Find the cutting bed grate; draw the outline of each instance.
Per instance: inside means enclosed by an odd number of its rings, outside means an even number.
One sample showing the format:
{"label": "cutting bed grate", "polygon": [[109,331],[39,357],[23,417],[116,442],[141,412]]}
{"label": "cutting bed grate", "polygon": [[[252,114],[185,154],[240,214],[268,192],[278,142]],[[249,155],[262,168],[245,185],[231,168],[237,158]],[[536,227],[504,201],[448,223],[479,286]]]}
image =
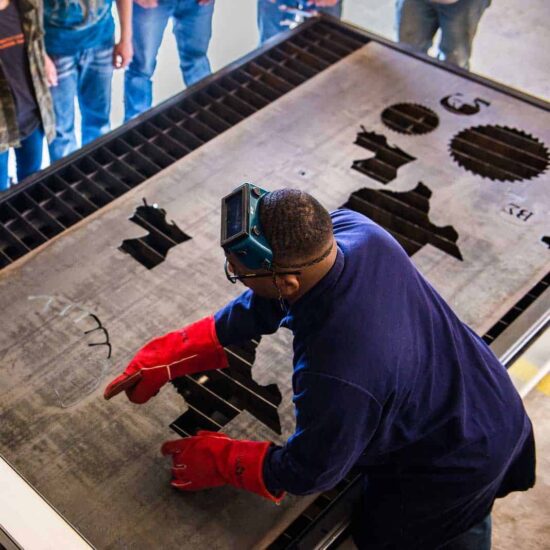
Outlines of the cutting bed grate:
{"label": "cutting bed grate", "polygon": [[483,335],[483,339],[488,345],[494,340],[538,298],[550,285],[550,272],[546,276],[533,287],[496,323]]}
{"label": "cutting bed grate", "polygon": [[468,128],[457,134],[450,143],[450,152],[452,157],[460,166],[473,173],[492,180],[503,181],[516,181],[529,180],[538,176],[546,171],[550,163],[550,157],[547,147],[536,138],[520,130],[497,125],[487,125]]}
{"label": "cutting bed grate", "polygon": [[180,230],[174,222],[168,223],[166,219],[166,211],[155,204],[150,206],[144,197],[143,205],[138,207],[130,220],[148,232],[146,236],[130,239],[125,239],[119,249],[133,257],[148,269],[152,269],[164,260],[171,248],[192,238]]}
{"label": "cutting bed grate", "polygon": [[436,113],[432,110],[422,105],[413,103],[400,103],[388,107],[381,113],[381,118],[385,125],[397,132],[409,135],[419,135],[428,133],[434,130],[439,125],[439,119]]}
{"label": "cutting bed grate", "polygon": [[386,184],[397,176],[397,170],[402,166],[417,159],[396,146],[389,146],[387,139],[384,135],[369,131],[364,126],[360,126],[362,131],[357,134],[355,144],[356,144],[375,153],[375,156],[367,159],[362,159],[353,161],[352,168],[384,184]]}
{"label": "cutting bed grate", "polygon": [[253,380],[251,371],[258,341],[251,340],[242,344],[225,347],[229,364],[228,368],[190,375],[175,379],[172,383],[185,400],[188,410],[170,425],[173,430],[184,437],[195,434],[200,430],[218,431],[240,413],[245,410],[278,434],[282,433],[278,408],[283,398],[276,384],[261,386]]}
{"label": "cutting bed grate", "polygon": [[462,261],[462,256],[456,244],[458,235],[452,226],[438,227],[431,223],[428,216],[431,193],[430,189],[420,182],[415,189],[408,192],[394,192],[364,188],[352,193],[349,200],[342,206],[358,212],[366,216],[377,223],[393,235],[410,257],[427,243]]}
{"label": "cutting bed grate", "polygon": [[259,54],[255,52],[236,67],[221,71],[201,84],[176,96],[168,101],[41,173],[17,190],[0,200],[0,270],[113,200],[272,102],[367,43],[369,39],[359,33],[323,19],[318,19],[307,23],[287,38]]}

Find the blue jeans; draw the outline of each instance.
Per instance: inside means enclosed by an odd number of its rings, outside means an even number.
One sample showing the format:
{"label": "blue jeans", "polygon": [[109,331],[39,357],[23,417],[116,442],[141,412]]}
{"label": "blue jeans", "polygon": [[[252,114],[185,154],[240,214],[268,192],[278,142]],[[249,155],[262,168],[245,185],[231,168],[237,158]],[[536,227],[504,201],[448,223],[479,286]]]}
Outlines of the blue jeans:
{"label": "blue jeans", "polygon": [[[280,25],[284,21],[292,18],[279,8],[282,4],[292,8],[297,8],[300,3],[298,0],[277,0],[273,3],[268,0],[258,0],[257,15],[257,20],[260,37],[260,43],[264,43],[265,41],[282,32],[288,30],[288,26]],[[340,18],[342,11],[342,0],[340,0],[334,7],[314,8],[318,11]],[[301,3],[305,5],[307,1],[303,0]]]}
{"label": "blue jeans", "polygon": [[[42,156],[44,132],[40,124],[31,134],[21,141],[20,146],[15,148],[17,177],[18,183],[40,169],[42,162]],[[9,151],[5,151],[0,154],[0,191],[4,191],[9,188],[8,173],[8,155]]]}
{"label": "blue jeans", "polygon": [[398,40],[409,44],[419,51],[425,53],[431,48],[435,32],[441,27],[441,40],[438,46],[438,58],[469,70],[469,64],[472,48],[472,44],[480,18],[485,10],[490,4],[492,0],[459,0],[452,4],[440,4],[425,0],[396,0],[396,7]]}
{"label": "blue jeans", "polygon": [[141,113],[152,106],[152,77],[156,67],[157,55],[169,17],[174,17],[173,30],[177,45],[180,62],[180,68],[184,82],[188,87],[211,73],[211,68],[207,56],[208,47],[211,36],[212,18],[214,7],[214,2],[204,5],[198,4],[197,0],[159,0],[158,7],[145,9],[133,2],[133,38],[134,56],[125,74],[125,121]]}
{"label": "blue jeans", "polygon": [[440,550],[490,550],[491,548],[492,520],[490,514],[485,519],[475,525],[467,531],[441,547]]}
{"label": "blue jeans", "polygon": [[56,122],[56,135],[49,147],[50,157],[52,162],[65,156],[77,149],[74,125],[75,113],[75,98],[78,99],[82,120],[82,146],[109,131],[110,127],[111,87],[113,68],[113,48],[100,49],[91,48],[69,56],[52,56],[58,75],[58,85],[50,88],[53,100]]}

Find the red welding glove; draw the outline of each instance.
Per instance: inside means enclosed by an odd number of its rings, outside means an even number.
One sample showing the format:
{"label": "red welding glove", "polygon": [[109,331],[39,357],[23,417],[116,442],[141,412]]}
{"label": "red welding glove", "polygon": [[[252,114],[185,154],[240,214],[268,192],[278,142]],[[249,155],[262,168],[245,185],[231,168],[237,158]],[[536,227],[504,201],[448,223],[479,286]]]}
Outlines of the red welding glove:
{"label": "red welding glove", "polygon": [[195,491],[203,489],[217,487],[228,484],[250,491],[277,503],[282,500],[284,493],[275,496],[270,493],[265,486],[263,479],[263,465],[266,455],[271,443],[242,440],[235,440],[222,433],[206,431],[199,431],[197,435],[183,439],[165,442],[161,449],[163,455],[172,455],[172,486],[183,491]]}
{"label": "red welding glove", "polygon": [[227,358],[224,350],[218,340],[215,329],[214,317],[210,316],[178,330],[164,335],[151,341],[139,350],[122,374],[109,383],[104,392],[104,396],[107,400],[125,390],[129,400],[135,403],[144,403],[154,396],[165,383],[178,377],[193,373],[210,370],[224,368],[228,366]]}

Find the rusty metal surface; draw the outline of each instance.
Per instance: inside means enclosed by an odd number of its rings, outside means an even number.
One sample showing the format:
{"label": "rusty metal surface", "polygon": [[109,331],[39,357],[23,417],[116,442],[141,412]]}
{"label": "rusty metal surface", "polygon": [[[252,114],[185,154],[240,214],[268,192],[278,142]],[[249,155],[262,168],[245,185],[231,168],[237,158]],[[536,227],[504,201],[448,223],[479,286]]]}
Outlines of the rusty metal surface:
{"label": "rusty metal surface", "polygon": [[[462,260],[426,244],[411,259],[464,320],[481,335],[550,269],[550,255],[541,238],[549,233],[548,173],[524,182],[489,181],[466,171],[452,160],[447,149],[452,137],[467,127],[492,124],[518,128],[550,144],[550,115],[541,109],[378,44],[371,43],[189,155],[0,274],[0,453],[93,544],[100,548],[188,547],[241,548],[264,546],[307,505],[308,499],[288,498],[280,508],[230,487],[185,496],[169,488],[169,465],[159,452],[161,442],[174,436],[167,426],[185,410],[184,400],[171,388],[166,388],[148,404],[136,407],[120,397],[106,403],[101,396],[103,386],[147,339],[210,314],[241,290],[225,281],[219,242],[219,199],[243,181],[251,181],[269,189],[292,185],[312,193],[331,210],[345,203],[352,192],[364,187],[400,192],[415,189],[420,181],[431,190],[429,215],[431,223],[456,229]],[[229,435],[284,441],[293,430],[290,335],[284,331],[261,340],[252,372],[258,384],[277,383],[284,397],[279,410],[283,432],[280,437],[245,412],[227,425]],[[130,219],[143,197],[167,210],[167,217],[192,239],[169,249],[166,260],[149,270],[118,249],[123,240],[145,235]],[[417,159],[400,167],[395,178],[385,185],[351,168],[353,161],[371,154],[354,143],[361,124]],[[440,118],[438,128],[422,136],[392,132],[379,117],[385,108],[398,103],[418,103],[435,111]],[[439,100],[460,91],[491,103],[474,116],[458,116],[440,107]],[[88,346],[102,341],[89,314],[93,313],[108,333],[113,355],[107,359],[106,346]]]}

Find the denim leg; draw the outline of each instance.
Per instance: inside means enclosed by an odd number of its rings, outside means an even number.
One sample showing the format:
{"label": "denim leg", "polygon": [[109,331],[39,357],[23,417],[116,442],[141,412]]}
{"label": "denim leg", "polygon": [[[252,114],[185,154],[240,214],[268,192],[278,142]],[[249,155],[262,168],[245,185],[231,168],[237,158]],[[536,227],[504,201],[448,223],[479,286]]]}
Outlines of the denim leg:
{"label": "denim leg", "polygon": [[8,169],[9,149],[5,151],[0,153],[0,192],[5,191],[9,189],[8,173]]}
{"label": "denim leg", "polygon": [[52,97],[56,123],[56,131],[54,139],[49,145],[49,151],[51,162],[53,162],[64,157],[77,149],[77,145],[74,128],[75,108],[75,99],[77,91],[78,71],[77,56],[51,56],[57,70],[58,80],[58,85],[50,88]]}
{"label": "denim leg", "polygon": [[152,77],[156,67],[158,51],[162,42],[164,32],[169,19],[173,12],[175,5],[175,0],[160,0],[156,8],[145,9],[134,2],[132,17],[133,39],[134,56],[125,74],[124,90],[125,122],[151,107],[152,103]]}
{"label": "denim leg", "polygon": [[396,0],[396,21],[398,41],[406,43],[410,45],[416,50],[425,53],[432,47],[433,38],[439,26],[438,15],[433,3],[428,0]]}
{"label": "denim leg", "polygon": [[[297,8],[299,4],[298,0],[276,0],[276,3],[269,0],[258,0],[257,7],[257,23],[259,31],[261,44],[276,35],[284,31],[289,30],[287,26],[281,25],[281,22],[289,19],[289,15],[280,9],[281,4],[293,8]],[[340,18],[342,11],[342,1],[340,0],[334,7],[314,8],[318,11]]]}
{"label": "denim leg", "polygon": [[82,146],[110,131],[111,89],[113,70],[113,47],[102,49],[90,48],[81,53],[80,75],[78,85],[78,97],[82,120]]}
{"label": "denim leg", "polygon": [[204,5],[198,4],[197,0],[178,0],[174,15],[174,26],[173,31],[176,39],[180,61],[180,67],[185,84],[189,86],[212,73],[207,54],[212,28],[212,19],[214,7],[214,2]]}
{"label": "denim leg", "polygon": [[467,531],[450,542],[442,546],[440,550],[490,550],[491,548],[492,520],[489,514],[485,519],[475,525]]}
{"label": "denim leg", "polygon": [[447,5],[441,4],[437,6],[440,27],[442,32],[439,47],[439,59],[452,63],[468,70],[472,48],[472,44],[480,18],[485,10],[490,4],[491,0],[460,0],[456,3]]}
{"label": "denim leg", "polygon": [[40,124],[31,134],[21,141],[20,147],[15,148],[17,177],[19,183],[41,168],[42,161],[43,145],[44,131]]}

